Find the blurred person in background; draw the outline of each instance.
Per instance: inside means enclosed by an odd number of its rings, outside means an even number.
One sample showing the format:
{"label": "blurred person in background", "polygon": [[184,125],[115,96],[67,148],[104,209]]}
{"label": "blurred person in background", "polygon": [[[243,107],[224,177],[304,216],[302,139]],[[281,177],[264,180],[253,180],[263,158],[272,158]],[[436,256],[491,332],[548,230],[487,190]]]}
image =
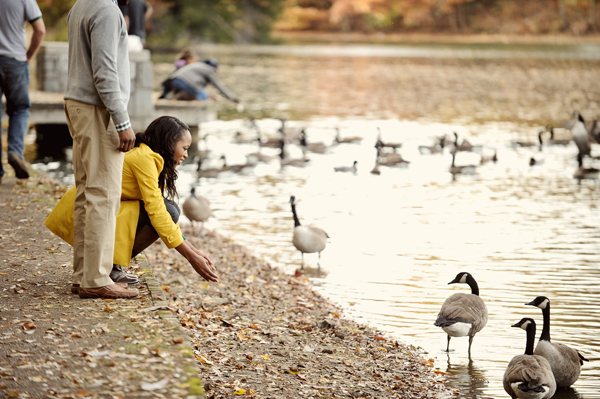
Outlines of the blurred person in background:
{"label": "blurred person in background", "polygon": [[[29,110],[31,106],[29,95],[29,89],[30,77],[29,64],[35,53],[41,44],[46,32],[41,10],[35,0],[0,0],[0,99],[3,94],[6,98],[7,113],[9,117],[7,144],[8,144],[8,163],[14,168],[16,177],[20,179],[26,179],[30,176],[23,158],[24,146],[24,138],[28,128]],[[31,24],[33,33],[28,49],[26,43],[26,22]],[[0,184],[5,171],[0,161]],[[0,100],[0,138],[1,138],[1,127],[2,105]],[[2,153],[2,148],[0,144],[0,160]]]}
{"label": "blurred person in background", "polygon": [[145,48],[146,38],[146,26],[152,15],[153,9],[151,5],[145,0],[130,0],[126,5],[119,4],[119,8],[120,8],[125,20],[128,32],[130,44],[130,50],[135,51],[135,50],[140,51]]}
{"label": "blurred person in background", "polygon": [[241,102],[220,80],[217,75],[218,63],[217,59],[205,59],[205,60],[188,64],[178,69],[170,75],[163,83],[163,93],[161,98],[189,101],[194,100],[204,100],[212,98],[206,89],[207,84],[211,84],[218,89],[221,94],[228,99],[236,103]]}

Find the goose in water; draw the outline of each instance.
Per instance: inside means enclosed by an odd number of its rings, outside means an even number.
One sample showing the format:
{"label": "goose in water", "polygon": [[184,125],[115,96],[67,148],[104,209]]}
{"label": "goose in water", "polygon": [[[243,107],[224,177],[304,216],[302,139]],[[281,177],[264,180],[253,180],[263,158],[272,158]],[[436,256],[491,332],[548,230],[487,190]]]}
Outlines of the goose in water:
{"label": "goose in water", "polygon": [[456,132],[452,132],[455,137],[454,146],[454,151],[463,151],[468,152],[477,151],[481,151],[483,147],[480,145],[473,145],[467,140],[465,138],[459,146],[458,141],[458,135]]}
{"label": "goose in water", "polygon": [[571,133],[574,141],[577,146],[579,151],[577,156],[580,166],[583,161],[583,157],[587,155],[589,156],[591,152],[591,148],[590,137],[585,125],[585,122],[582,116],[576,111],[572,114],[576,119],[574,124],[571,129]]}
{"label": "goose in water", "polygon": [[489,162],[494,162],[495,164],[498,160],[497,156],[497,152],[498,151],[494,150],[494,154],[491,156],[481,156],[480,164],[482,165]]}
{"label": "goose in water", "polygon": [[283,118],[279,118],[281,125],[278,131],[281,135],[281,137],[289,142],[294,142],[298,137],[302,129],[298,127],[286,127],[285,122],[286,124],[286,119],[282,117]]}
{"label": "goose in water", "polygon": [[220,171],[231,171],[236,173],[240,172],[245,168],[250,167],[255,165],[250,163],[243,164],[227,165],[225,155],[222,155],[221,158],[223,161],[223,166]]}
{"label": "goose in water", "polygon": [[370,171],[371,174],[380,175],[381,173],[379,168],[379,164],[378,162],[379,158],[379,154],[376,155],[376,160],[374,168]]}
{"label": "goose in water", "polygon": [[569,387],[579,378],[583,361],[588,361],[588,359],[584,358],[578,351],[562,343],[551,342],[550,335],[550,300],[544,296],[539,296],[525,305],[536,306],[542,310],[544,324],[541,335],[534,353],[545,358],[550,364],[558,387]]}
{"label": "goose in water", "polygon": [[537,142],[529,142],[514,141],[512,142],[512,146],[517,147],[528,148],[533,147],[537,147],[541,150],[542,149],[543,141],[542,134],[543,136],[544,131],[539,131],[537,136],[538,138]]}
{"label": "goose in water", "polygon": [[389,153],[379,154],[378,161],[379,165],[388,166],[393,166],[397,165],[406,166],[411,162],[406,160],[398,153],[394,152],[395,153]]}
{"label": "goose in water", "polygon": [[319,257],[319,268],[320,266],[320,259],[321,253],[325,248],[329,237],[325,231],[317,227],[311,226],[305,226],[301,225],[296,212],[295,196],[291,196],[290,199],[291,208],[294,220],[293,245],[302,253],[302,269],[304,265],[304,261],[303,257],[304,253],[313,253],[317,252]]}
{"label": "goose in water", "polygon": [[346,137],[342,138],[340,135],[340,129],[336,127],[336,135],[334,141],[334,142],[338,144],[347,143],[354,143],[358,144],[362,141],[362,137],[356,136]]}
{"label": "goose in water", "polygon": [[356,166],[357,162],[356,159],[353,163],[353,166],[344,166],[334,167],[334,171],[337,172],[350,172],[355,173],[357,172],[357,168]]}
{"label": "goose in water", "polygon": [[280,140],[280,155],[279,153],[281,167],[282,166],[289,166],[304,167],[310,160],[304,156],[301,158],[290,159],[286,157],[285,144],[285,143],[284,139]]}
{"label": "goose in water", "polygon": [[308,142],[306,133],[305,129],[302,129],[300,133],[299,138],[300,145],[305,152],[308,151],[316,153],[324,153],[326,149],[326,148],[325,144],[321,142],[311,143]]}
{"label": "goose in water", "polygon": [[548,399],[552,397],[556,391],[557,385],[550,364],[544,357],[534,354],[533,350],[535,337],[536,327],[535,321],[530,318],[525,318],[510,327],[523,328],[527,334],[526,348],[524,354],[513,357],[506,369],[503,379],[504,390],[514,399]]}
{"label": "goose in water", "polygon": [[484,328],[488,320],[488,313],[486,305],[479,296],[479,289],[477,283],[470,273],[464,272],[460,272],[449,284],[461,283],[470,285],[471,290],[471,294],[461,293],[456,293],[447,298],[444,302],[438,315],[434,325],[442,328],[447,334],[447,347],[446,351],[449,352],[449,344],[452,337],[469,337],[469,345],[468,352],[470,357],[472,342],[475,334]]}
{"label": "goose in water", "polygon": [[548,141],[549,144],[554,145],[566,145],[570,144],[571,140],[572,139],[555,139],[554,134],[554,129],[552,125],[549,125],[545,127],[550,134],[550,137]]}
{"label": "goose in water", "polygon": [[185,216],[191,221],[192,225],[192,232],[194,228],[194,222],[200,222],[201,224],[200,230],[198,234],[200,235],[202,234],[203,226],[204,222],[210,217],[212,212],[211,210],[209,201],[204,197],[195,195],[195,187],[192,187],[190,197],[186,198],[182,206],[182,210]]}
{"label": "goose in water", "polygon": [[421,154],[432,154],[443,153],[443,152],[445,145],[446,139],[446,135],[442,136],[437,139],[438,142],[432,146],[418,145],[418,149]]}
{"label": "goose in water", "polygon": [[[216,178],[221,171],[222,173],[222,168],[212,168],[202,169],[202,157],[198,157],[197,165],[197,175],[200,179],[200,177],[209,178]],[[224,160],[224,156],[223,156],[219,159]]]}
{"label": "goose in water", "polygon": [[450,173],[454,176],[457,174],[475,174],[477,166],[475,165],[469,165],[457,166],[455,165],[456,151],[452,151],[452,161],[451,165],[449,169]]}
{"label": "goose in water", "polygon": [[383,142],[381,139],[381,131],[379,127],[377,127],[378,133],[377,142],[376,140],[375,148],[379,151],[380,151],[384,148],[392,148],[395,153],[397,149],[402,147],[402,143],[397,143]]}

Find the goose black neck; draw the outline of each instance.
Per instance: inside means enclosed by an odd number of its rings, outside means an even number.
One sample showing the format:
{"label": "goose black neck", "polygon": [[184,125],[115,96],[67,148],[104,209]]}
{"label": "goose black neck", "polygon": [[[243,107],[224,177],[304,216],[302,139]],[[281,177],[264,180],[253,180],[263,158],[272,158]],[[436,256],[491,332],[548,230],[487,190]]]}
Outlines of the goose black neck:
{"label": "goose black neck", "polygon": [[579,114],[578,115],[578,120],[583,123],[585,124],[584,118]]}
{"label": "goose black neck", "polygon": [[479,296],[479,290],[478,285],[474,278],[473,277],[469,275],[468,277],[467,275],[467,283],[470,287],[472,291],[471,293],[475,295]]}
{"label": "goose black neck", "polygon": [[451,167],[454,168],[455,166],[455,157],[456,153],[454,151],[452,154],[452,160]]}
{"label": "goose black neck", "polygon": [[542,308],[543,320],[543,325],[542,332],[540,338],[540,340],[548,341],[549,342],[551,341],[550,336],[550,304],[549,302],[543,310]]}
{"label": "goose black neck", "polygon": [[534,343],[535,339],[536,327],[534,324],[530,324],[527,326],[526,333],[526,344],[525,355],[533,355],[534,353]]}
{"label": "goose black neck", "polygon": [[298,218],[296,211],[295,204],[293,203],[292,202],[291,207],[292,211],[294,220],[294,227],[297,227],[301,225],[301,224]]}

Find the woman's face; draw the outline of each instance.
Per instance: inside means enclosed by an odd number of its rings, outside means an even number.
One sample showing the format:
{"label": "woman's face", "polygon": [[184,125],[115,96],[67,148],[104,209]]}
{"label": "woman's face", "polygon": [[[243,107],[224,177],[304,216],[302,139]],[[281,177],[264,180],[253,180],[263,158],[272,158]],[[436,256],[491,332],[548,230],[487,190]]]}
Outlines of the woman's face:
{"label": "woman's face", "polygon": [[190,133],[187,129],[186,131],[184,131],[179,140],[175,143],[174,150],[174,158],[176,162],[176,167],[180,165],[188,156],[188,150],[192,142],[192,138]]}

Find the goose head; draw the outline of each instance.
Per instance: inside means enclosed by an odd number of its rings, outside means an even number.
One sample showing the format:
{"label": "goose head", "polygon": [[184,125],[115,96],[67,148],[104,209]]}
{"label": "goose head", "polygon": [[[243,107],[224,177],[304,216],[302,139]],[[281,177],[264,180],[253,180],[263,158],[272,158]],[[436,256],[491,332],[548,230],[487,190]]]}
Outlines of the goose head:
{"label": "goose head", "polygon": [[290,198],[289,203],[293,205],[295,205],[295,196],[294,195],[290,196]]}
{"label": "goose head", "polygon": [[520,328],[527,331],[529,328],[533,327],[534,332],[535,330],[536,325],[534,320],[530,318],[523,318],[518,322],[510,326],[513,327]]}
{"label": "goose head", "polygon": [[574,111],[572,114],[577,120],[585,124],[584,118],[582,116],[578,111]]}
{"label": "goose head", "polygon": [[525,305],[528,305],[537,307],[541,309],[544,309],[550,305],[550,301],[547,297],[543,296],[538,296],[532,301],[528,303],[525,303]]}
{"label": "goose head", "polygon": [[552,125],[548,125],[547,124],[546,129],[550,134],[550,138],[551,140],[554,139],[554,132],[553,127]]}
{"label": "goose head", "polygon": [[191,193],[191,197],[195,197],[195,191],[196,191],[195,187],[192,187],[191,190],[190,195]]}
{"label": "goose head", "polygon": [[466,272],[459,272],[454,279],[450,282],[447,284],[464,283],[468,283],[468,279],[470,278],[473,279],[473,278],[470,273]]}

